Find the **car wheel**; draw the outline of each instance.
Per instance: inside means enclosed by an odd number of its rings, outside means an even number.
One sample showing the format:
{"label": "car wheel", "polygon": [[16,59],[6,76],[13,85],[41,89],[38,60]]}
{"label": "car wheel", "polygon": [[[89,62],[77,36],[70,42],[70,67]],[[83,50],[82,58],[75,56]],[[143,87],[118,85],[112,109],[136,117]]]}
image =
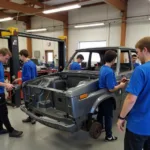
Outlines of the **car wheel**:
{"label": "car wheel", "polygon": [[91,129],[90,127],[89,133],[92,138],[96,139],[101,135],[102,129],[102,125],[100,123],[96,122],[95,122],[91,125]]}

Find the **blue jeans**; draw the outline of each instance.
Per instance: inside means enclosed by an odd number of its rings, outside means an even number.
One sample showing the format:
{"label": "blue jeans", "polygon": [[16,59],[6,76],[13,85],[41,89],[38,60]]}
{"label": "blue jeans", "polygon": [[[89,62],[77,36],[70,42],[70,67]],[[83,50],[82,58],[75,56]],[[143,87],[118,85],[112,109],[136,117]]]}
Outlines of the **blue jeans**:
{"label": "blue jeans", "polygon": [[112,100],[110,99],[109,99],[105,101],[100,104],[98,108],[98,112],[97,119],[101,124],[104,129],[104,123],[105,125],[106,137],[111,137],[112,135],[112,123],[113,113],[114,105]]}

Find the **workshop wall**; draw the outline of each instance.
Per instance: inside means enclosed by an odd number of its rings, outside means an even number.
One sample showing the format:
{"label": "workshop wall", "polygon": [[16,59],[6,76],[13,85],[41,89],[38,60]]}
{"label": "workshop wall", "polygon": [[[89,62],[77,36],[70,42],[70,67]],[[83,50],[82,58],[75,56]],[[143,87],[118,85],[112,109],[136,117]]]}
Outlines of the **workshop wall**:
{"label": "workshop wall", "polygon": [[[106,40],[108,46],[118,46],[120,43],[120,35],[121,30],[120,23],[113,23],[116,22],[115,20],[119,21],[121,17],[121,16],[120,12],[116,9],[109,5],[98,5],[96,6],[83,8],[75,10],[69,12],[69,24],[72,24],[72,26],[70,26],[69,33],[69,56],[71,56],[78,47],[79,40],[80,41],[101,41]],[[85,28],[75,29],[73,25],[80,24],[88,22],[86,23],[99,22],[107,22],[107,24],[105,26],[101,26],[92,28]],[[110,24],[108,24],[109,21]]]}
{"label": "workshop wall", "polygon": [[[47,28],[48,30],[49,31],[38,33],[36,34],[44,36],[59,38],[58,37],[63,35],[63,23],[59,21],[54,20],[40,17],[33,17],[32,20],[32,26],[33,30],[35,28]],[[45,58],[45,50],[54,50],[54,55],[57,55],[56,60],[58,57],[58,44],[57,42],[53,42],[49,41],[41,40],[32,39],[32,43],[33,57],[34,55],[34,51],[35,51],[39,50],[41,52],[40,57],[40,58],[43,62]]]}
{"label": "workshop wall", "polygon": [[126,42],[126,46],[133,47],[134,47],[136,42],[140,39],[146,36],[150,36],[150,19],[149,21],[150,13],[150,1],[148,0],[129,0],[128,5],[128,18],[127,29]]}

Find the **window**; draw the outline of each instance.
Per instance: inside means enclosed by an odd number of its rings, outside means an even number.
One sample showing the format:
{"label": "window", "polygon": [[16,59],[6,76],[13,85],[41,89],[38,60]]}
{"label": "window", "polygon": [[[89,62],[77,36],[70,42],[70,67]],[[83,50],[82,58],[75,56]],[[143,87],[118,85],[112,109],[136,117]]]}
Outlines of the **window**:
{"label": "window", "polygon": [[48,62],[52,62],[53,60],[53,53],[52,52],[48,52]]}
{"label": "window", "polygon": [[101,59],[100,58],[100,54],[95,52],[93,52],[91,56],[91,66],[94,66],[98,64],[99,62],[100,64]]}
{"label": "window", "polygon": [[126,52],[122,51],[120,57],[120,72],[130,71],[131,69],[131,65],[130,61],[129,52]]}
{"label": "window", "polygon": [[90,48],[102,47],[106,47],[106,41],[87,41],[85,42],[79,42],[79,49]]}
{"label": "window", "polygon": [[75,56],[73,61],[76,61],[76,59],[79,54],[83,55],[84,59],[82,63],[80,64],[82,69],[84,69],[88,68],[88,64],[89,58],[90,53],[88,52],[79,52],[81,53],[77,53]]}
{"label": "window", "polygon": [[91,69],[95,70],[99,70],[102,65],[101,62],[100,54],[96,52],[92,52],[91,59]]}
{"label": "window", "polygon": [[54,60],[54,55],[53,50],[46,50],[45,53],[46,63],[52,63]]}

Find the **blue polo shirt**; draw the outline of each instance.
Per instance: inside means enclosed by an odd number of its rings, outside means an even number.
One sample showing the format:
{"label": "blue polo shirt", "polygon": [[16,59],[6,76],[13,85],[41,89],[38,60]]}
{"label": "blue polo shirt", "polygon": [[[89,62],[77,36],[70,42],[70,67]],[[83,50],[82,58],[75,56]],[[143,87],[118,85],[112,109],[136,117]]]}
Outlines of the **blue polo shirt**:
{"label": "blue polo shirt", "polygon": [[141,64],[137,63],[134,63],[133,65],[134,69]]}
{"label": "blue polo shirt", "polygon": [[150,136],[150,61],[142,65],[141,65],[135,69],[132,75],[129,83],[126,89],[127,92],[137,96],[137,99],[135,104],[129,114],[127,118],[127,126],[128,130],[136,134],[148,136]]}
{"label": "blue polo shirt", "polygon": [[81,70],[81,67],[79,63],[77,62],[73,62],[70,66],[70,70]]}
{"label": "blue polo shirt", "polygon": [[[4,84],[4,68],[2,62],[0,62],[0,82],[3,82]],[[0,94],[3,94],[4,92],[4,87],[2,86],[0,86]]]}
{"label": "blue polo shirt", "polygon": [[22,69],[22,82],[23,82],[33,79],[37,77],[37,72],[36,65],[34,63],[34,61],[33,63],[30,59],[29,61],[25,62]]}
{"label": "blue polo shirt", "polygon": [[108,66],[104,65],[103,65],[100,70],[99,75],[99,87],[100,89],[104,88],[109,89],[109,90],[114,89],[114,88],[117,84],[115,75],[113,69]]}

